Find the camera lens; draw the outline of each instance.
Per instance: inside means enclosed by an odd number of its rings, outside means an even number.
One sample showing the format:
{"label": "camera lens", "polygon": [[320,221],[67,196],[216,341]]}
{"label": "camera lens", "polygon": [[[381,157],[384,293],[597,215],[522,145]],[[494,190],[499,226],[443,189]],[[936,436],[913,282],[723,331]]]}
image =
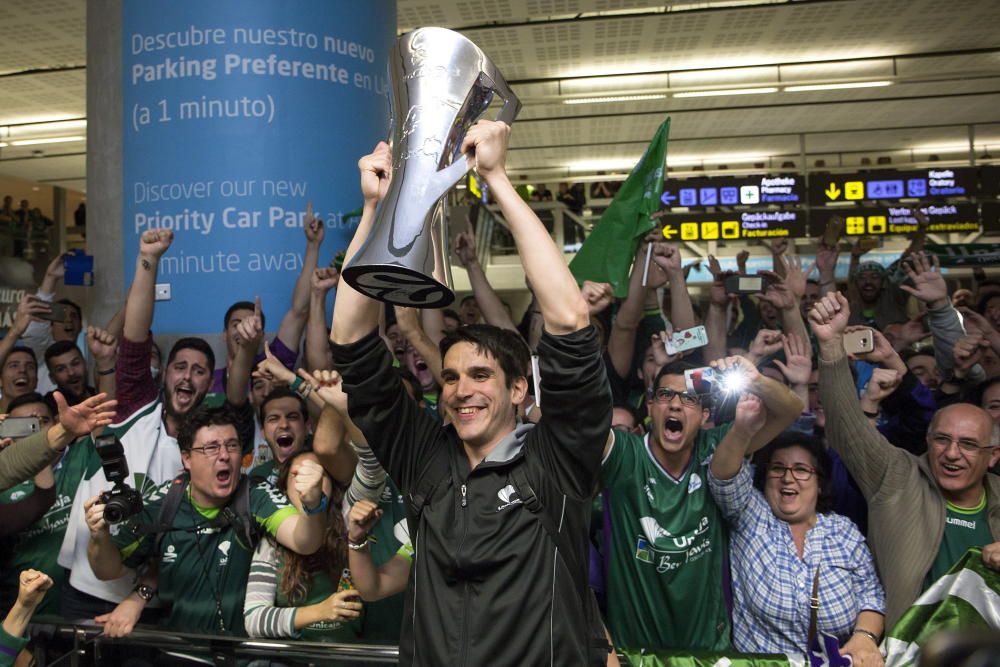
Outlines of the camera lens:
{"label": "camera lens", "polygon": [[120,503],[116,499],[109,502],[105,507],[103,514],[105,521],[109,524],[119,523],[123,520],[124,516],[123,508],[119,507]]}

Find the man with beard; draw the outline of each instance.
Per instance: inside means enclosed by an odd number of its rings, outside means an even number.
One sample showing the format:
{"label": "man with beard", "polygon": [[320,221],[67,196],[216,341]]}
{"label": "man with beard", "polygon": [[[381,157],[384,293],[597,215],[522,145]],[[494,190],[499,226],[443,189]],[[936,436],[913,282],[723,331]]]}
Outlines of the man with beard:
{"label": "man with beard", "polygon": [[862,324],[883,330],[890,324],[907,320],[906,307],[907,294],[889,282],[886,269],[876,262],[861,262],[855,270],[851,271],[848,283],[852,316],[851,324]]}
{"label": "man with beard", "polygon": [[[154,292],[159,261],[172,242],[173,234],[170,230],[152,229],[141,236],[135,274],[127,299],[124,324],[116,368],[116,380],[119,402],[114,427],[108,430],[117,435],[123,446],[131,477],[127,482],[142,494],[172,479],[182,468],[176,436],[184,417],[204,402],[211,384],[215,359],[209,344],[201,338],[181,338],[173,345],[164,365],[161,395],[150,370]],[[62,615],[69,619],[88,618],[113,611],[116,604],[132,592],[135,578],[131,572],[111,581],[103,581],[94,576],[86,555],[88,536],[82,514],[85,500],[111,487],[100,468],[100,459],[94,454],[86,477],[77,490],[71,519],[58,562],[72,571],[62,602]],[[253,354],[260,339],[260,323],[256,321],[255,340],[246,340],[234,368],[241,380],[231,383],[226,398],[240,416],[241,440],[249,448],[253,426],[252,409],[246,399]],[[224,398],[214,394],[208,403],[218,405]]]}
{"label": "man with beard", "polygon": [[[665,365],[657,374],[647,401],[652,430],[645,436],[614,430],[606,446],[601,471],[601,483],[610,516],[611,533],[608,578],[608,625],[616,647],[662,649],[725,650],[729,648],[729,621],[723,585],[727,544],[725,523],[709,492],[706,472],[715,448],[731,427],[731,422],[706,431],[701,427],[709,418],[709,397],[688,390],[684,373],[695,367],[683,361]],[[801,401],[783,385],[753,371],[746,390],[760,397],[767,411],[767,423],[752,439],[749,451],[758,449],[795,421],[802,409]],[[724,366],[732,367],[732,359],[752,370],[750,361],[732,356]]]}
{"label": "man with beard", "polygon": [[48,369],[49,377],[56,388],[51,394],[56,390],[62,392],[68,403],[72,405],[97,393],[94,388],[86,384],[86,364],[79,348],[73,341],[63,340],[53,343],[45,352],[45,362]]}

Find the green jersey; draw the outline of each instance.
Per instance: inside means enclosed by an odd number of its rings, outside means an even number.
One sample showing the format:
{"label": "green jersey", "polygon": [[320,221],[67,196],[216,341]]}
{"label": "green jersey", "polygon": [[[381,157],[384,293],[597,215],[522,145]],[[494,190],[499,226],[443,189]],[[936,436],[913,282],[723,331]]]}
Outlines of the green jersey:
{"label": "green jersey", "polygon": [[609,509],[611,529],[608,576],[608,624],[616,646],[654,650],[677,648],[720,651],[730,648],[730,626],[723,586],[727,537],[724,520],[710,494],[707,482],[707,469],[715,447],[729,430],[729,424],[698,433],[689,465],[679,479],[671,477],[652,456],[650,438],[615,430],[613,447],[602,464],[601,479]]}
{"label": "green jersey", "polygon": [[946,517],[944,534],[936,557],[924,581],[923,590],[927,588],[950,570],[965,554],[969,548],[986,546],[994,541],[988,522],[986,494],[984,490],[980,503],[974,508],[962,508],[946,502]]}
{"label": "green jersey", "polygon": [[253,468],[249,474],[252,477],[265,480],[273,486],[277,486],[279,471],[277,461],[272,459]]}
{"label": "green jersey", "polygon": [[[382,566],[405,548],[410,542],[406,517],[404,499],[392,482],[387,477],[385,487],[379,502],[383,515],[373,528],[372,533],[373,542],[370,548],[373,561],[376,567]],[[364,641],[375,643],[398,643],[400,634],[404,601],[404,595],[401,593],[372,603],[365,603],[364,618],[364,625],[361,636]]]}
{"label": "green jersey", "polygon": [[[74,496],[87,469],[88,459],[93,452],[92,439],[85,438],[70,446],[62,458],[53,468],[55,482],[56,500],[44,516],[22,532],[12,537],[0,576],[0,588],[6,596],[16,597],[19,585],[19,574],[23,569],[33,568],[43,572],[53,578],[54,586],[46,595],[36,611],[36,615],[57,615],[59,611],[59,594],[66,577],[66,570],[58,564],[57,560],[69,520]],[[14,503],[33,493],[35,489],[34,482],[29,480],[0,493],[0,504]]]}
{"label": "green jersey", "polygon": [[[232,527],[212,528],[207,524],[219,514],[220,508],[202,508],[192,501],[189,485],[173,520],[174,530],[164,533],[159,554],[153,554],[155,537],[141,530],[141,526],[154,525],[159,516],[161,506],[173,481],[171,480],[150,493],[144,500],[143,512],[124,524],[112,526],[112,539],[120,551],[126,567],[135,567],[155,556],[159,561],[158,595],[168,611],[163,625],[170,629],[209,634],[216,633],[245,636],[243,610],[247,580],[254,546],[242,544]],[[249,512],[264,531],[275,537],[281,522],[298,513],[283,494],[265,481],[250,487]]]}

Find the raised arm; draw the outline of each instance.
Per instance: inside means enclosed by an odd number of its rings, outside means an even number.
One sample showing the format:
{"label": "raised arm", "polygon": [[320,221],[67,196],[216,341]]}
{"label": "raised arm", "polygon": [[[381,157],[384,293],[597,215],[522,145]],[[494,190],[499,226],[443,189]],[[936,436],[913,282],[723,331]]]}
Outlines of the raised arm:
{"label": "raised arm", "polygon": [[826,439],[842,458],[866,498],[870,498],[882,488],[895,460],[906,456],[905,452],[892,446],[864,416],[852,378],[843,345],[843,336],[850,314],[848,301],[839,291],[822,297],[809,313],[810,326],[819,344],[820,369],[819,376],[819,392],[826,416]]}
{"label": "raised arm", "polygon": [[13,323],[0,343],[0,367],[2,365],[19,340],[29,328],[32,323],[46,324],[42,321],[37,319],[37,316],[50,311],[51,307],[49,303],[39,300],[33,295],[25,294],[19,302]]}
{"label": "raised arm", "polygon": [[159,261],[173,241],[173,231],[166,229],[152,229],[144,232],[140,239],[139,250],[134,277],[128,293],[123,332],[125,337],[131,342],[141,342],[146,340],[149,335],[154,313],[155,289]]}
{"label": "raised arm", "polygon": [[354,583],[363,600],[371,602],[402,592],[406,588],[411,564],[402,557],[397,555],[380,567],[376,567],[370,552],[368,535],[375,525],[381,518],[382,512],[374,502],[367,500],[360,500],[353,505],[348,516],[348,542],[352,547],[348,552],[350,572]]}
{"label": "raised arm", "polygon": [[291,305],[281,321],[277,336],[288,349],[297,351],[310,312],[311,298],[311,281],[318,262],[319,250],[325,235],[325,228],[322,220],[314,216],[311,202],[309,201],[303,227],[307,241],[306,249],[303,258],[303,264],[293,290]]}
{"label": "raised arm", "polygon": [[801,400],[783,384],[759,373],[754,365],[744,357],[733,356],[724,358],[711,362],[711,366],[721,371],[733,369],[742,374],[745,382],[744,393],[751,393],[757,396],[765,409],[766,417],[764,424],[750,436],[746,452],[751,453],[763,447],[793,423],[801,413],[804,406]]}
{"label": "raised arm", "polygon": [[466,222],[466,230],[458,235],[455,240],[455,253],[460,263],[467,271],[474,296],[487,323],[506,329],[517,330],[515,325],[508,314],[502,302],[490,283],[476,253],[476,238],[471,222],[467,217]]}
{"label": "raised arm", "polygon": [[709,306],[705,319],[706,334],[708,341],[704,351],[705,358],[709,359],[720,358],[726,355],[728,334],[727,325],[727,309],[729,305],[729,297],[725,289],[725,276],[716,257],[709,255],[709,270],[712,275],[713,279],[709,294]]}
{"label": "raised arm", "polygon": [[733,425],[715,449],[710,466],[712,475],[719,480],[729,480],[736,476],[749,449],[751,441],[765,425],[768,413],[759,397],[747,391],[741,395],[737,404]]}
{"label": "raised arm", "polygon": [[[443,366],[440,349],[431,339],[421,325],[418,309],[395,306],[396,322],[401,332],[406,339],[416,350],[427,364],[438,384],[443,386],[444,382],[441,375]],[[509,327],[516,331],[513,327]]]}
{"label": "raised arm", "polygon": [[312,275],[311,282],[309,315],[307,324],[305,348],[306,368],[312,371],[332,368],[332,361],[329,351],[329,333],[327,328],[326,303],[326,297],[331,289],[336,289],[340,281],[340,273],[335,267],[316,269]]}
{"label": "raised arm", "polygon": [[[385,196],[391,176],[391,151],[386,143],[380,142],[372,153],[361,158],[358,163],[361,176],[361,187],[364,198],[364,207],[359,225],[345,254],[345,265],[360,248],[370,232],[378,202]],[[378,326],[381,303],[358,292],[344,281],[338,287],[338,292],[334,307],[330,337],[331,341],[338,344],[346,344],[358,341]]]}
{"label": "raised arm", "polygon": [[86,334],[86,340],[88,348],[95,362],[94,371],[96,388],[98,392],[105,393],[110,398],[116,398],[116,366],[118,354],[118,338],[106,330],[92,326],[88,326]]}
{"label": "raised arm", "polygon": [[670,317],[671,323],[675,330],[684,330],[696,326],[696,321],[690,295],[688,291],[679,247],[675,244],[657,241],[653,243],[652,259],[665,273],[669,282],[669,288],[671,300]]}
{"label": "raised arm", "polygon": [[588,326],[589,318],[587,306],[561,252],[556,247],[544,226],[524,200],[516,192],[505,171],[505,160],[510,127],[502,122],[481,120],[467,132],[461,151],[471,155],[478,173],[486,181],[510,226],[526,275],[531,282],[543,316],[546,330],[553,334],[567,334]]}
{"label": "raised arm", "polygon": [[621,378],[627,378],[632,366],[636,338],[646,307],[659,310],[656,297],[656,289],[665,283],[666,277],[662,270],[656,265],[651,266],[647,278],[646,285],[643,285],[644,261],[648,244],[644,242],[639,245],[632,267],[626,298],[621,304],[610,331],[607,348],[609,357],[616,374]]}
{"label": "raised arm", "polygon": [[237,333],[235,337],[237,350],[230,366],[229,373],[226,384],[226,399],[229,404],[236,407],[244,405],[248,399],[250,378],[254,368],[254,359],[264,335],[261,314],[261,301],[257,296],[254,306],[254,311],[251,317],[244,318],[237,323]]}

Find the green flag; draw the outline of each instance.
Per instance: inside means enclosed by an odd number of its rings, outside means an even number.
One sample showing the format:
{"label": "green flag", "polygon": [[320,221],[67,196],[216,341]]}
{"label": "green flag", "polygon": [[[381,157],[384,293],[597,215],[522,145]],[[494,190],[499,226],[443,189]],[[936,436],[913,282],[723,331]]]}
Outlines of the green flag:
{"label": "green flag", "polygon": [[610,283],[617,297],[625,297],[627,293],[629,270],[641,238],[655,227],[650,215],[659,209],[670,122],[669,117],[660,126],[645,152],[617,193],[570,264],[570,270],[580,284],[585,280]]}
{"label": "green flag", "polygon": [[942,630],[1000,627],[1000,574],[986,567],[983,562],[981,549],[975,548],[969,550],[957,564],[923,593],[896,624],[884,641],[883,648],[886,653],[885,667],[907,667],[919,663],[920,648],[932,636]]}

